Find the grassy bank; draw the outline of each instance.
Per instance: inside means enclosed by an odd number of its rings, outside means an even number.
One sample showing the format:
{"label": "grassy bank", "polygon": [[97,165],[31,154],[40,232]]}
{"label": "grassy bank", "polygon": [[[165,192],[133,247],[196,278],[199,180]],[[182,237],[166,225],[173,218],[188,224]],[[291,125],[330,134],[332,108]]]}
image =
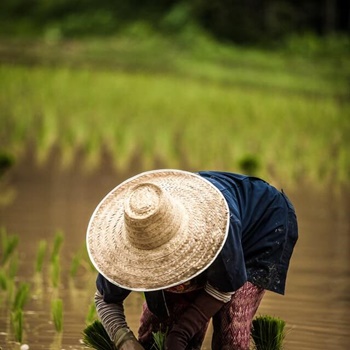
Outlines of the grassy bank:
{"label": "grassy bank", "polygon": [[53,146],[58,146],[62,151],[62,164],[69,165],[78,149],[86,154],[86,164],[91,167],[98,165],[101,149],[107,149],[113,156],[117,168],[127,167],[132,156],[139,155],[145,170],[160,164],[167,167],[185,166],[190,169],[209,169],[242,170],[245,159],[252,159],[259,165],[257,175],[283,181],[304,179],[325,183],[332,181],[347,183],[350,176],[350,142],[348,136],[350,129],[350,106],[348,102],[349,67],[344,57],[316,60],[312,57],[229,47],[206,40],[198,40],[194,46],[192,40],[176,43],[157,37],[145,41],[137,37],[129,36],[119,40],[67,42],[57,41],[31,42],[3,41],[0,45],[2,61],[0,68],[0,86],[2,93],[0,97],[0,147],[20,158],[29,143],[34,143],[40,161],[44,161]]}

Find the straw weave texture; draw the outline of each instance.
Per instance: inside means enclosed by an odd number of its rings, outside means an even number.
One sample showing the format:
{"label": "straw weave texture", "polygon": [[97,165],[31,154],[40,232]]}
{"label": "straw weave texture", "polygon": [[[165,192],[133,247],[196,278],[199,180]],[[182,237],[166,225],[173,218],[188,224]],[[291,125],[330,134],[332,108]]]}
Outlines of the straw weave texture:
{"label": "straw weave texture", "polygon": [[125,181],[114,189],[101,201],[91,218],[87,233],[87,246],[90,257],[97,270],[112,283],[131,290],[147,291],[168,288],[184,282],[196,276],[211,264],[221,249],[226,239],[228,229],[229,215],[227,204],[222,194],[209,182],[196,174],[178,170],[157,170],[140,174]]}

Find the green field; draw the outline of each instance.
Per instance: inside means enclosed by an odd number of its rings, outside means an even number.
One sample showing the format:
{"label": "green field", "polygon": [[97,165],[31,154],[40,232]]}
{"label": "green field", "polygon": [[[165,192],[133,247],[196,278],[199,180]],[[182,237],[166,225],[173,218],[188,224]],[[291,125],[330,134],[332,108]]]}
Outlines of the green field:
{"label": "green field", "polygon": [[69,166],[78,150],[84,154],[87,168],[98,166],[102,149],[111,153],[117,169],[125,169],[135,157],[141,161],[144,170],[156,167],[180,167],[190,169],[221,169],[244,172],[246,162],[253,161],[256,175],[274,180],[294,183],[300,180],[323,184],[332,181],[346,185],[350,178],[350,150],[349,57],[336,55],[321,57],[308,53],[297,54],[287,50],[272,52],[224,45],[205,38],[175,42],[155,36],[146,40],[131,35],[127,37],[101,40],[67,41],[46,40],[41,42],[5,41],[0,42],[1,63],[0,68],[0,150],[21,159],[29,145],[34,145],[40,163],[46,160],[54,146],[62,151],[62,165]]}

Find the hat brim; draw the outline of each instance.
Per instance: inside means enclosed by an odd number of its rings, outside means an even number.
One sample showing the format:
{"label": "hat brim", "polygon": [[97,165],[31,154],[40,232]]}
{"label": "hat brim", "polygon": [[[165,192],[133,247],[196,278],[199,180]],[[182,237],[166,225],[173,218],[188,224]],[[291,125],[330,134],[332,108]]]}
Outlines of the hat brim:
{"label": "hat brim", "polygon": [[[221,192],[207,180],[194,173],[180,170],[167,169],[144,172],[123,182],[106,195],[96,208],[90,220],[87,231],[87,247],[90,259],[97,270],[108,280],[112,283],[126,289],[138,291],[151,291],[169,288],[187,281],[200,274],[215,260],[226,240],[229,226],[229,211],[227,203]],[[145,182],[152,183],[160,187],[185,208],[187,215],[184,222],[185,228],[163,245],[151,250],[139,249],[130,244],[125,234],[124,223],[124,203],[131,188]]]}

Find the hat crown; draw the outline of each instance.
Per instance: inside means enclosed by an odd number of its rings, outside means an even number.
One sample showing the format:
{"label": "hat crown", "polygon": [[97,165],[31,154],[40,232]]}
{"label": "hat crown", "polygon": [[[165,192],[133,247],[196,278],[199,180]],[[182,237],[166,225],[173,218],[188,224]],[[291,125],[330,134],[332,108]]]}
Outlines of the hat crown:
{"label": "hat crown", "polygon": [[162,195],[160,187],[150,184],[146,183],[134,187],[131,193],[127,202],[128,204],[125,209],[130,217],[139,220],[146,219],[157,211],[159,207],[161,200]]}
{"label": "hat crown", "polygon": [[185,223],[185,216],[184,209],[179,204],[157,185],[150,183],[142,183],[132,188],[129,195],[126,200],[124,206],[124,219],[126,239],[136,248],[146,250],[154,249],[168,242],[179,230]]}

